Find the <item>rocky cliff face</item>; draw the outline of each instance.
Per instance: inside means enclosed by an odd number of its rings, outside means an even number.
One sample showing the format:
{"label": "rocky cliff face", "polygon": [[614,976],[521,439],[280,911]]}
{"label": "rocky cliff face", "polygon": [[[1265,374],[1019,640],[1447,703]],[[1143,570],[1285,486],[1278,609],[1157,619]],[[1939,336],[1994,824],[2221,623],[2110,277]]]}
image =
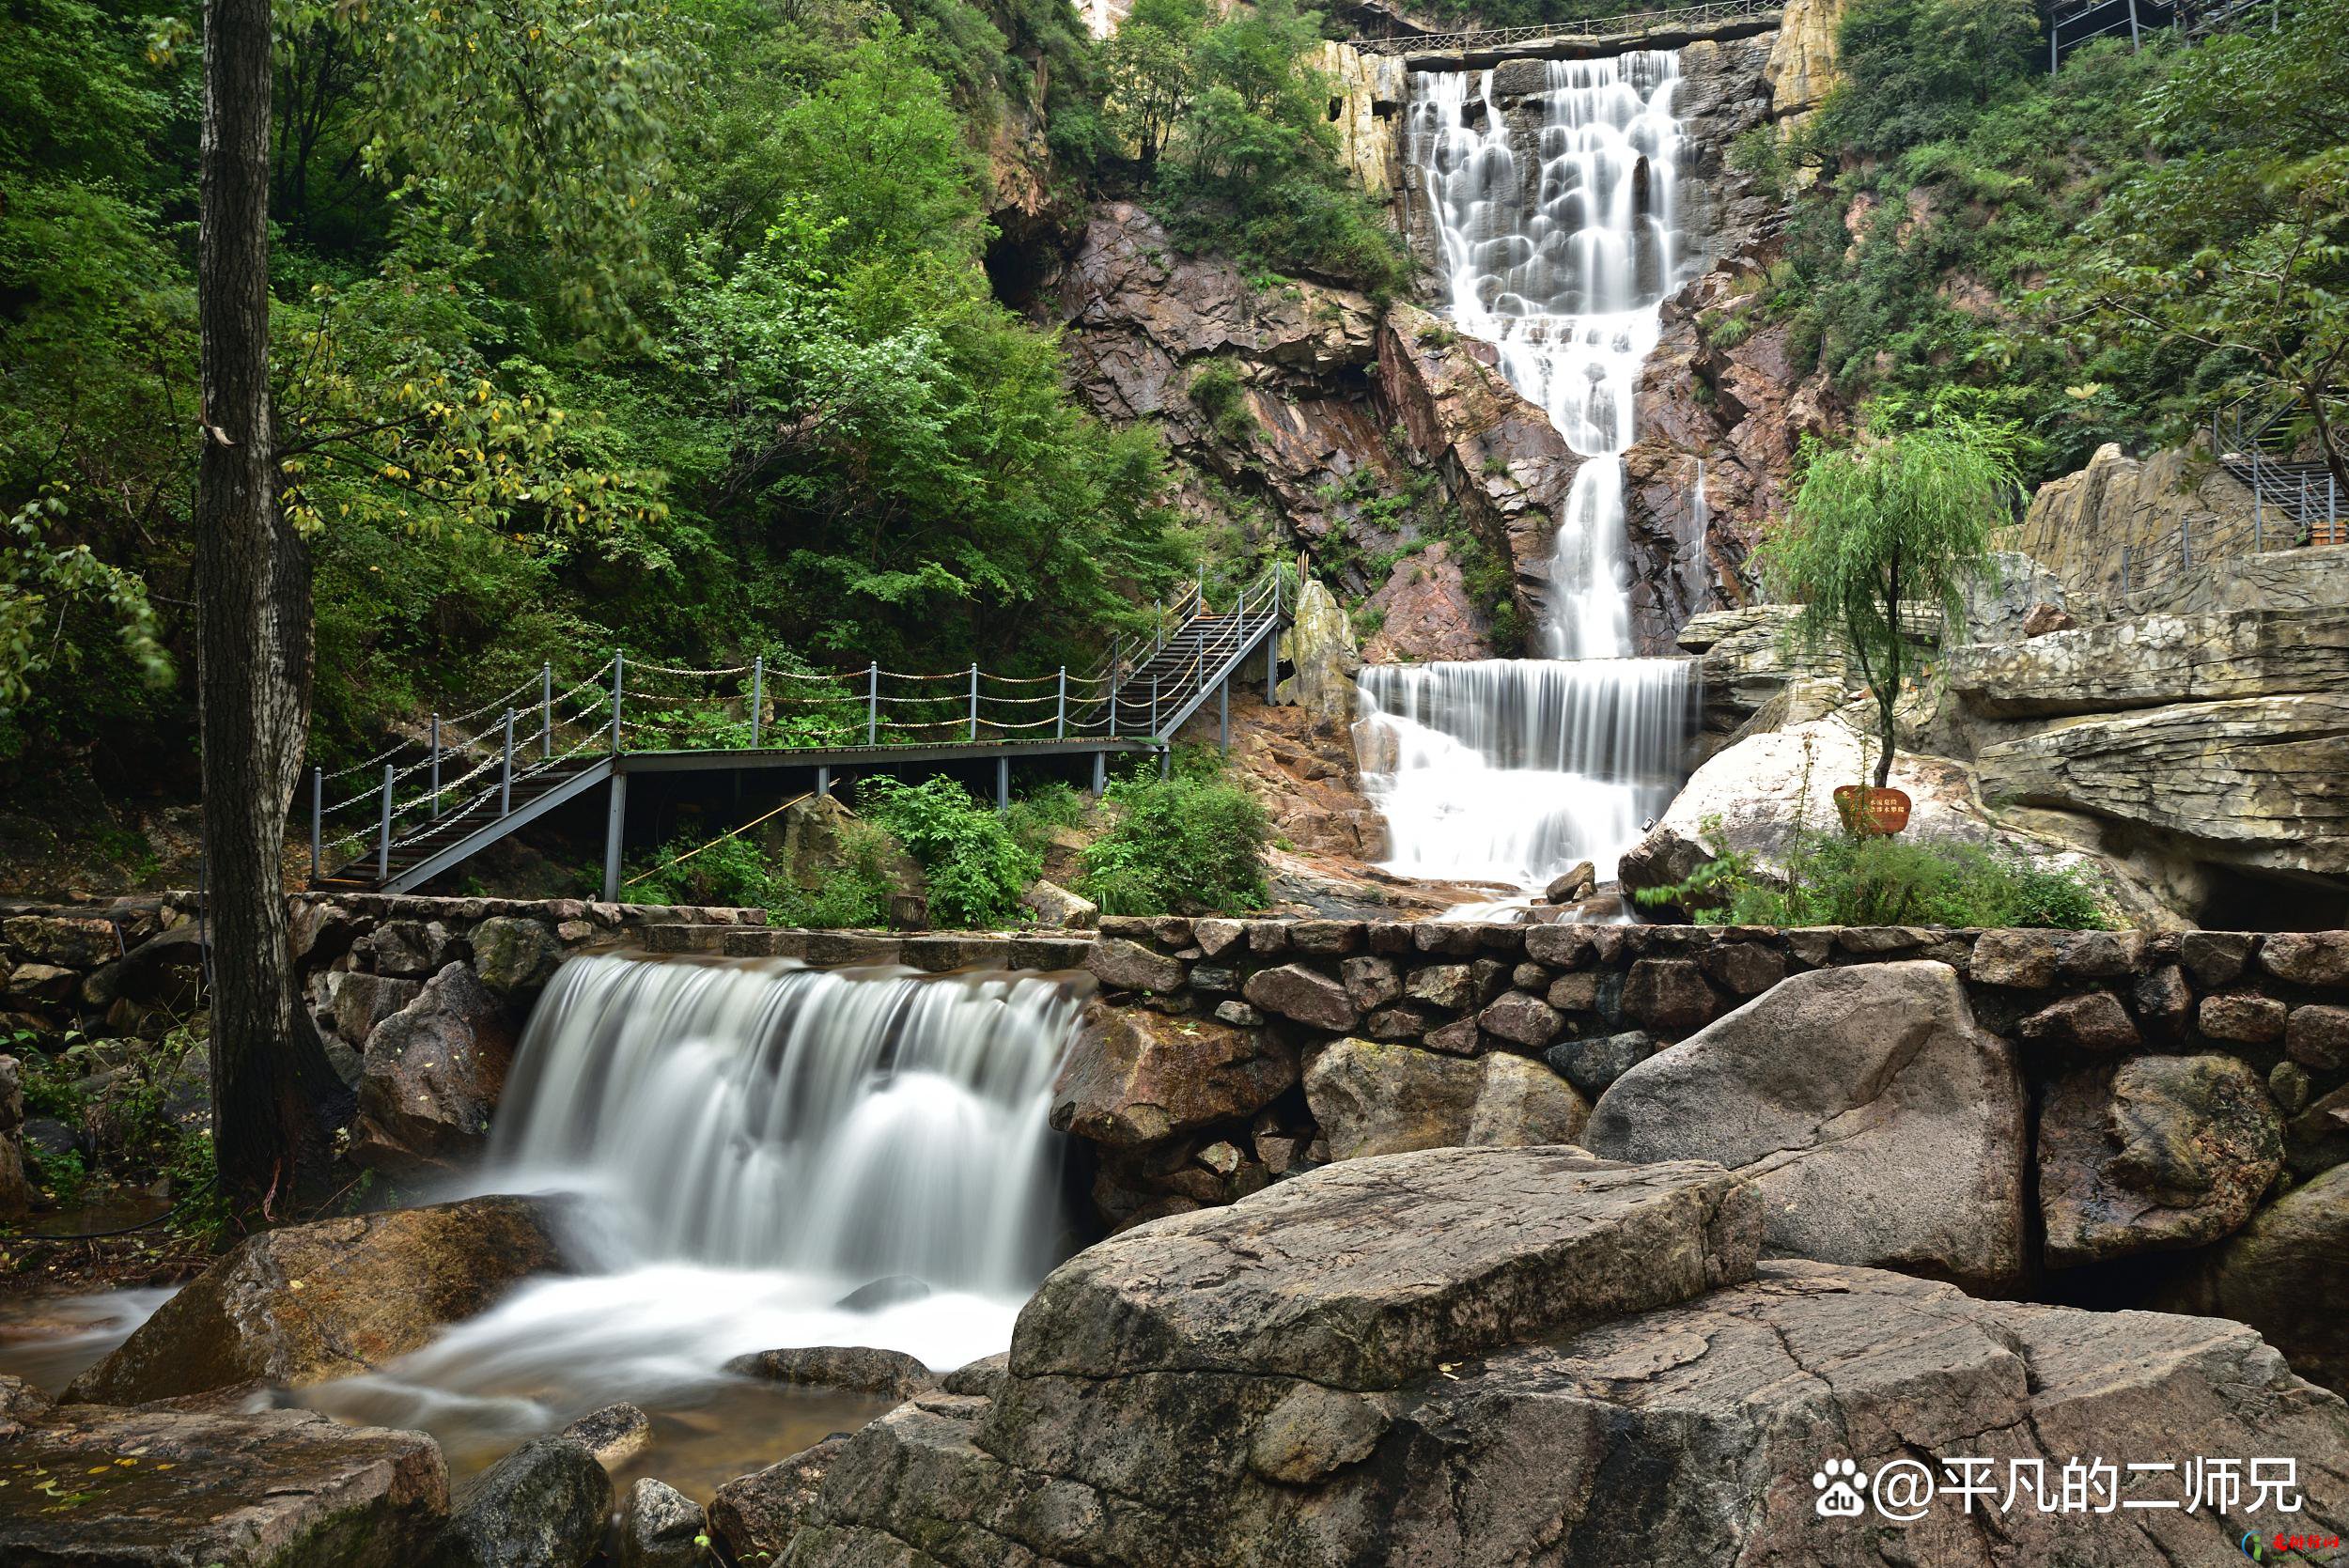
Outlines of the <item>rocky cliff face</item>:
{"label": "rocky cliff face", "polygon": [[2011,542],[2076,590],[2113,595],[2191,575],[2197,565],[2250,553],[2258,543],[2276,549],[2291,543],[2279,519],[2272,520],[2278,536],[2259,538],[2252,492],[2197,449],[2168,449],[2136,459],[2110,443],[2098,449],[2085,468],[2041,486]]}

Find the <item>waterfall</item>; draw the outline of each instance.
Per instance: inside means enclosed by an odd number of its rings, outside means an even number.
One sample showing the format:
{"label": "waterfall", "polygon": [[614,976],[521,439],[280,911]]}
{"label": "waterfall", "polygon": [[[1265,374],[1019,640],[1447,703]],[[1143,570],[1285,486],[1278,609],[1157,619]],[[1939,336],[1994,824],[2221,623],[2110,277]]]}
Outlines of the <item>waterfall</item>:
{"label": "waterfall", "polygon": [[540,1279],[380,1372],[300,1390],[302,1402],[346,1419],[430,1430],[467,1467],[617,1398],[653,1411],[663,1477],[700,1473],[705,1486],[869,1418],[871,1400],[782,1395],[723,1373],[727,1360],[760,1350],[827,1344],[898,1349],[942,1370],[1005,1348],[1017,1312],[1063,1249],[1060,1143],[1046,1123],[1051,1085],[1092,984],[1087,976],[985,971],[931,977],[898,968],[818,971],[785,960],[651,960],[609,955],[568,961],[533,1012],[494,1126],[490,1158],[472,1189],[567,1193],[587,1267],[576,1275]]}
{"label": "waterfall", "polygon": [[1632,659],[1623,453],[1633,442],[1638,379],[1660,334],[1660,302],[1681,280],[1677,185],[1683,133],[1672,111],[1678,56],[1650,50],[1606,60],[1548,62],[1531,138],[1513,131],[1492,70],[1413,74],[1408,146],[1425,190],[1453,323],[1495,346],[1501,370],[1581,458],[1553,535],[1538,659],[1365,670],[1367,712],[1356,734],[1368,793],[1388,819],[1395,872],[1532,887],[1584,857],[1607,878],[1649,815],[1669,800],[1690,716],[1686,661]]}
{"label": "waterfall", "polygon": [[1369,712],[1357,735],[1365,788],[1389,819],[1390,869],[1401,875],[1535,887],[1580,859],[1592,859],[1602,880],[1612,876],[1614,860],[1670,801],[1691,718],[1686,663],[1668,660],[1489,660],[1364,667],[1359,680]]}

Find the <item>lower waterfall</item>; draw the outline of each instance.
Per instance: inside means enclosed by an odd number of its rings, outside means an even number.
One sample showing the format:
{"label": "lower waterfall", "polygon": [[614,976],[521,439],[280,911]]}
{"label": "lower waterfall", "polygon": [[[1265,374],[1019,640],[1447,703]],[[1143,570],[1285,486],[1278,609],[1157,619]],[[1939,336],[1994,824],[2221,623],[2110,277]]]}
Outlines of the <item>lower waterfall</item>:
{"label": "lower waterfall", "polygon": [[591,1271],[539,1281],[379,1373],[302,1390],[303,1402],[346,1419],[435,1431],[459,1467],[616,1399],[675,1419],[664,1479],[698,1423],[726,1436],[712,1474],[743,1471],[742,1432],[755,1430],[773,1459],[869,1416],[868,1401],[780,1396],[721,1373],[728,1359],[762,1350],[814,1345],[872,1346],[907,1352],[941,1371],[1006,1348],[1017,1312],[1066,1247],[1059,1139],[1046,1124],[1051,1086],[1091,983],[1086,976],[985,971],[933,977],[896,968],[822,971],[778,960],[653,960],[608,955],[567,962],[532,1015],[474,1190],[568,1194]]}

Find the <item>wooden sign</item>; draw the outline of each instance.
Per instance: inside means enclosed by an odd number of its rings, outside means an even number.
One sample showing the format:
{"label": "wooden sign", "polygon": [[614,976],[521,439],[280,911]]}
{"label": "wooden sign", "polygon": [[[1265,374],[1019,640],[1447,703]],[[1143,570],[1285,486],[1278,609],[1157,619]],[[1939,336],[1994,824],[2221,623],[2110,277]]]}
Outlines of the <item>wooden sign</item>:
{"label": "wooden sign", "polygon": [[1833,790],[1833,799],[1845,830],[1859,837],[1899,833],[1908,823],[1912,800],[1903,790],[1845,784]]}

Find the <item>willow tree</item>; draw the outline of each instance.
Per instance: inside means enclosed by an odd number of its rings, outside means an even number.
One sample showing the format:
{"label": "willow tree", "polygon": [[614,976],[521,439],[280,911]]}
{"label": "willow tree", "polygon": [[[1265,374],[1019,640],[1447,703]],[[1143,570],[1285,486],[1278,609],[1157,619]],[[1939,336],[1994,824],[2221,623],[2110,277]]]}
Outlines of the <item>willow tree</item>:
{"label": "willow tree", "polygon": [[1886,787],[1895,750],[1895,707],[1912,669],[1913,651],[1903,620],[1904,605],[1921,603],[1939,610],[1945,626],[1963,616],[1966,587],[1986,564],[1991,529],[2008,520],[2021,488],[2006,442],[1974,426],[1955,422],[1941,428],[1906,430],[1812,456],[1786,521],[1774,528],[1757,551],[1768,586],[1803,608],[1793,632],[1797,644],[1813,650],[1838,645],[1866,681],[1880,714],[1881,749],[1873,782]]}

